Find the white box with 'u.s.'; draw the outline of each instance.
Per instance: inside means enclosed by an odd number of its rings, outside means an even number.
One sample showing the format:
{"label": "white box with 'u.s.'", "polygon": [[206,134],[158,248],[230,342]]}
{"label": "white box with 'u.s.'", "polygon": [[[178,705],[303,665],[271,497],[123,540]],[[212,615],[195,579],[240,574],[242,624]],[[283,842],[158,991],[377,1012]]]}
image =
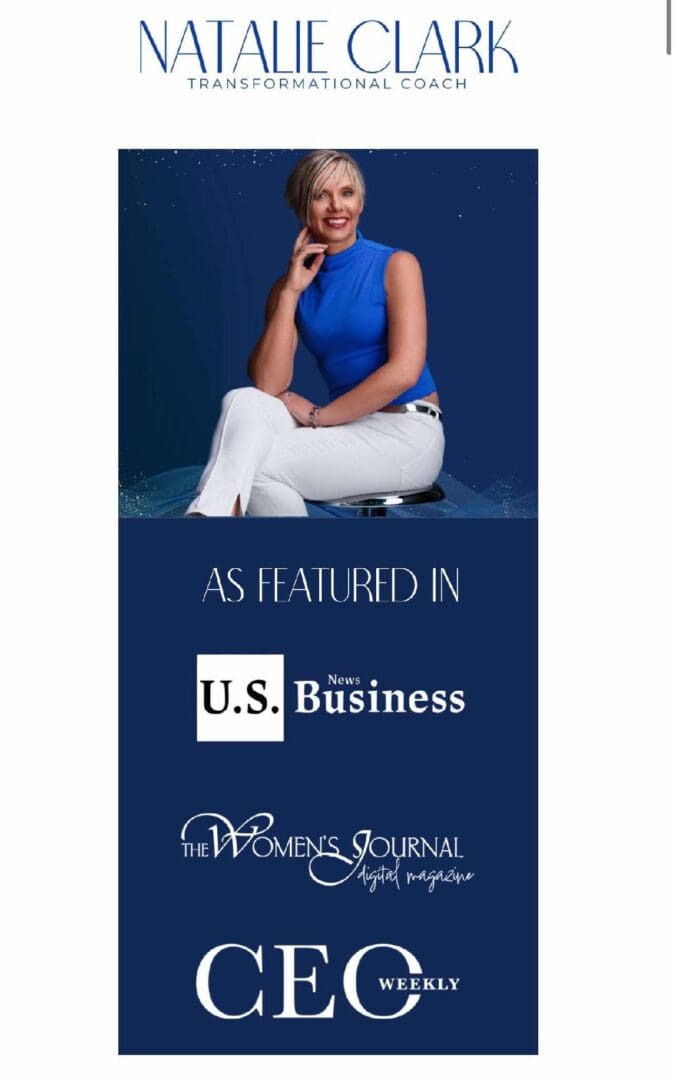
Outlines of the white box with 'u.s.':
{"label": "white box with 'u.s.'", "polygon": [[284,656],[277,654],[243,655],[238,654],[206,654],[197,656],[197,742],[278,742],[284,740]]}

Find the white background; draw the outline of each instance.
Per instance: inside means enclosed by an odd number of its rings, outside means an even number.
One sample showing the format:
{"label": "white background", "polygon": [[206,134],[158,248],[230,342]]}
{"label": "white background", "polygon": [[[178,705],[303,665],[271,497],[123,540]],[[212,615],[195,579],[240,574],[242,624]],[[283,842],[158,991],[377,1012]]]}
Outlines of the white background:
{"label": "white background", "polygon": [[[272,654],[198,654],[196,660],[196,738],[198,742],[226,742],[230,741],[251,742],[284,742],[284,656]],[[223,713],[209,714],[204,706],[204,679],[214,682],[213,701],[217,709],[223,701],[220,681],[230,682],[228,709]],[[269,705],[262,710],[259,699],[251,700],[248,693],[248,685],[255,681],[254,692],[261,693],[260,680],[265,680],[265,692]],[[249,706],[256,711],[252,714],[246,711]],[[235,711],[238,705],[241,711],[239,715]]]}
{"label": "white background", "polygon": [[[673,755],[673,503],[674,97],[676,58],[665,55],[665,0],[485,3],[415,5],[420,17],[512,17],[522,75],[472,82],[468,91],[407,98],[327,96],[202,99],[175,83],[138,79],[136,19],[179,12],[185,18],[247,16],[243,4],[167,3],[34,5],[4,22],[3,307],[4,580],[3,773],[4,1024],[3,1058],[11,1076],[128,1077],[247,1076],[282,1068],[299,1076],[371,1075],[377,1063],[368,1060],[116,1058],[116,152],[118,146],[227,146],[539,147],[541,174],[541,1050],[539,1058],[394,1059],[377,1067],[467,1077],[667,1076],[673,1067]],[[292,4],[294,17],[326,15],[349,26],[365,16],[394,18],[392,3],[324,5]],[[260,2],[249,10],[262,20],[281,6]]]}

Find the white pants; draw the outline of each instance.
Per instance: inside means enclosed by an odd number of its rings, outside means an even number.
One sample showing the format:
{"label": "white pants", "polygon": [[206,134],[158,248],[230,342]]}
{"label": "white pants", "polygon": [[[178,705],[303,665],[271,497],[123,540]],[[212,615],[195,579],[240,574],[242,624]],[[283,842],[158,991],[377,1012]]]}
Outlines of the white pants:
{"label": "white pants", "polygon": [[343,425],[314,429],[298,425],[278,398],[246,386],[229,392],[223,399],[221,415],[213,437],[210,457],[198,486],[198,493],[186,512],[214,516],[230,516],[239,495],[241,510],[252,516],[308,516],[304,500],[317,501],[429,486],[436,480],[442,464],[444,441],[442,422],[433,415],[415,412],[397,413],[377,412]]}

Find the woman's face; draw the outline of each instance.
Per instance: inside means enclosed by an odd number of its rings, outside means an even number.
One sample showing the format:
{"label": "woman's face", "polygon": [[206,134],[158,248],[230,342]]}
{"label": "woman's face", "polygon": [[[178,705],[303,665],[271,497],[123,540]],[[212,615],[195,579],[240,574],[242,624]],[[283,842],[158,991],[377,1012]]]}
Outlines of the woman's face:
{"label": "woman's face", "polygon": [[308,224],[316,242],[329,244],[334,251],[341,250],[353,243],[363,203],[346,167],[342,167],[329,169],[319,177],[310,206]]}

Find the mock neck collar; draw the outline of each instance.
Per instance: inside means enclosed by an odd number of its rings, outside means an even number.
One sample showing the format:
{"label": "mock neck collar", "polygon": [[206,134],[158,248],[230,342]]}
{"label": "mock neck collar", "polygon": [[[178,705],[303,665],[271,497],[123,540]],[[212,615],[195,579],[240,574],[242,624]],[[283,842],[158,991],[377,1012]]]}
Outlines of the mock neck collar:
{"label": "mock neck collar", "polygon": [[354,242],[348,247],[341,251],[332,255],[327,254],[320,268],[320,273],[341,270],[350,265],[359,258],[365,245],[365,242],[361,231],[357,228],[356,238]]}

